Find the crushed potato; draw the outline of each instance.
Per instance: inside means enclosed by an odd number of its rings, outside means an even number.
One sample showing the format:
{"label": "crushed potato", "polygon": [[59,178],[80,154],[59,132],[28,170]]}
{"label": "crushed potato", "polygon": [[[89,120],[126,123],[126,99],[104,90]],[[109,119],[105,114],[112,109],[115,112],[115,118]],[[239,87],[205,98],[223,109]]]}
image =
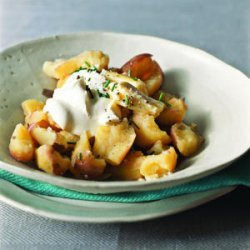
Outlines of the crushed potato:
{"label": "crushed potato", "polygon": [[[115,121],[110,119],[103,124],[98,126],[95,132],[86,130],[78,134],[73,133],[67,129],[59,126],[48,112],[44,111],[45,103],[39,100],[33,99],[24,100],[21,105],[24,116],[24,124],[17,124],[10,139],[9,150],[12,157],[18,161],[25,162],[34,161],[38,169],[50,174],[70,176],[77,179],[102,180],[106,176],[113,180],[136,180],[143,179],[148,180],[164,177],[175,170],[177,163],[178,155],[185,157],[193,156],[199,151],[204,140],[196,131],[193,125],[188,125],[183,122],[188,108],[183,98],[179,98],[160,89],[164,79],[163,70],[150,54],[140,54],[131,59],[120,68],[109,68],[109,57],[101,51],[85,51],[82,53],[69,59],[57,59],[53,61],[46,61],[43,65],[43,70],[46,75],[57,80],[57,89],[62,90],[73,73],[83,70],[90,72],[96,72],[105,80],[102,93],[88,89],[89,85],[85,86],[89,99],[94,98],[98,94],[100,98],[107,98],[111,100],[110,112],[117,118]],[[90,109],[90,100],[86,109]]]}

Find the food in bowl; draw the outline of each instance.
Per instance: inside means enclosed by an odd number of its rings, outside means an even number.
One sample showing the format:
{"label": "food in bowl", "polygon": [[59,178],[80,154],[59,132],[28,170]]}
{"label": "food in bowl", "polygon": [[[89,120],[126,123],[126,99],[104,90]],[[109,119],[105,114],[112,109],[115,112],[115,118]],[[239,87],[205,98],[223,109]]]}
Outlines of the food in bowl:
{"label": "food in bowl", "polygon": [[22,104],[25,119],[24,123],[17,124],[10,139],[9,150],[12,157],[21,162],[35,162],[36,167],[50,174],[69,176],[79,179],[98,180],[110,179],[115,180],[146,180],[160,178],[169,174],[175,170],[178,158],[193,156],[198,152],[204,140],[196,131],[196,125],[192,123],[188,125],[183,122],[187,109],[185,100],[160,89],[164,79],[164,75],[159,65],[150,54],[141,54],[132,58],[120,68],[109,68],[109,56],[100,51],[86,51],[70,59],[58,59],[44,63],[43,70],[46,75],[57,80],[57,87],[53,90],[43,90],[43,94],[49,98],[44,102],[34,99],[25,100]]}

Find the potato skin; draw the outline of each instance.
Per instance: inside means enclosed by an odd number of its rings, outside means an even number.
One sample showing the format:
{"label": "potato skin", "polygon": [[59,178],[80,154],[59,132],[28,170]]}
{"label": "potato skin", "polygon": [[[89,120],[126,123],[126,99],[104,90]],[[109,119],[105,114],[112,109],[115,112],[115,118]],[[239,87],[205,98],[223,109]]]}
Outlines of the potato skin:
{"label": "potato skin", "polygon": [[167,150],[165,150],[161,153],[157,155],[151,155],[145,156],[145,158],[141,165],[140,170],[141,175],[145,177],[145,179],[159,178],[162,177],[170,172],[174,170],[177,163],[177,154],[174,148],[172,147],[171,147]]}
{"label": "potato skin", "polygon": [[157,118],[157,123],[158,123],[163,126],[170,126],[176,123],[181,123],[183,120],[185,116],[188,107],[183,98],[179,98],[169,94],[163,91],[158,91],[153,97],[158,100],[158,99],[161,93],[163,96],[162,101],[165,105],[164,109],[163,110]]}
{"label": "potato skin", "polygon": [[74,176],[79,179],[90,179],[95,180],[99,179],[102,175],[106,167],[106,163],[104,159],[96,159],[91,152],[84,152],[86,153],[82,154],[81,159],[77,158],[73,167],[72,165],[70,169]]}
{"label": "potato skin", "polygon": [[29,132],[25,126],[21,124],[17,124],[11,137],[9,147],[9,151],[12,157],[18,161],[23,162],[28,162],[33,160],[33,159],[35,148],[33,140],[29,133]]}
{"label": "potato skin", "polygon": [[171,138],[169,136],[166,131],[161,130],[157,124],[156,123],[154,117],[146,114],[140,113],[134,113],[132,117],[133,124],[135,124],[134,127],[136,134],[135,144],[141,147],[146,148],[151,147],[155,142],[159,140],[164,144],[168,144],[171,142]]}
{"label": "potato skin", "polygon": [[143,155],[141,151],[132,151],[128,153],[128,154],[125,158],[121,164],[122,165],[111,167],[109,169],[109,173],[110,171],[112,177],[116,179],[125,180],[137,180],[141,178],[142,176],[140,172],[140,167],[145,157]]}
{"label": "potato skin", "polygon": [[194,155],[200,148],[200,147],[204,140],[205,139],[198,134],[197,134],[193,128],[183,123],[177,123],[171,127],[171,133],[170,133],[173,140],[174,145],[183,156],[188,157]]}
{"label": "potato skin", "polygon": [[127,121],[125,120],[118,124],[110,124],[98,127],[96,132],[95,141],[93,148],[93,151],[95,155],[106,160],[110,164],[115,166],[120,164],[127,154],[132,146],[134,142],[136,135],[133,128],[129,126]]}
{"label": "potato skin", "polygon": [[38,168],[42,170],[47,173],[57,175],[63,175],[70,167],[70,160],[68,157],[64,157],[59,154],[51,145],[43,145],[36,149],[36,161]]}
{"label": "potato skin", "polygon": [[90,139],[90,134],[86,131],[81,134],[80,139],[75,146],[74,150],[71,157],[71,165],[70,170],[71,172],[76,178],[81,179],[96,179],[100,178],[104,171],[106,167],[106,163],[104,159],[96,159],[91,150],[91,147],[89,139]]}
{"label": "potato skin", "polygon": [[164,79],[164,75],[162,70],[158,63],[156,61],[152,59],[152,55],[147,53],[143,53],[145,54],[140,54],[136,56],[131,59],[121,67],[122,71],[126,73],[130,72],[131,75],[140,79],[146,83],[146,85],[149,96],[153,95],[160,87],[161,86]]}
{"label": "potato skin", "polygon": [[109,169],[112,177],[123,180],[137,180],[141,178],[150,179],[154,179],[162,177],[167,174],[173,171],[176,165],[177,161],[177,155],[173,147],[171,147],[168,149],[163,151],[157,155],[150,155],[144,156],[141,151],[130,152],[126,157],[120,166],[112,167]]}

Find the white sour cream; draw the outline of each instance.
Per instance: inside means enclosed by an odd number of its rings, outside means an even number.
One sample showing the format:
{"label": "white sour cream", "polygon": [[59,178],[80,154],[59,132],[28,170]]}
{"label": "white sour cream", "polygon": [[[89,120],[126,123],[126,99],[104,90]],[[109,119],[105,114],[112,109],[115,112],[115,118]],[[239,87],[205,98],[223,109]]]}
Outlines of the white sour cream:
{"label": "white sour cream", "polygon": [[[119,119],[112,110],[112,103],[111,99],[103,97],[98,97],[97,90],[101,93],[106,93],[103,89],[103,84],[106,80],[104,76],[95,71],[80,70],[82,71],[73,73],[66,81],[64,85],[60,88],[55,89],[53,96],[47,100],[43,110],[48,113],[52,118],[61,128],[74,134],[80,135],[84,131],[89,130],[93,135],[95,132],[97,127],[106,123],[109,121],[118,121]],[[90,89],[94,97],[92,99],[86,90],[86,86]]]}

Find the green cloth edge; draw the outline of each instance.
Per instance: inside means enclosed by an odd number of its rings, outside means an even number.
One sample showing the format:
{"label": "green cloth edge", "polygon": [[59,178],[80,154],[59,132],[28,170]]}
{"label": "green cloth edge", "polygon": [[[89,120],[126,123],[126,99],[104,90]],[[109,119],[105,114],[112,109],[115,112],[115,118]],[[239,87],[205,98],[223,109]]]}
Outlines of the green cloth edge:
{"label": "green cloth edge", "polygon": [[70,199],[91,201],[108,202],[120,202],[125,203],[144,202],[164,199],[169,197],[210,190],[230,186],[242,185],[250,187],[250,152],[229,167],[217,173],[201,179],[185,184],[173,187],[155,191],[129,192],[110,194],[93,194],[74,191],[53,185],[41,181],[33,180],[14,174],[4,170],[0,169],[0,178],[10,182],[28,191],[31,191],[38,194],[50,196]]}

